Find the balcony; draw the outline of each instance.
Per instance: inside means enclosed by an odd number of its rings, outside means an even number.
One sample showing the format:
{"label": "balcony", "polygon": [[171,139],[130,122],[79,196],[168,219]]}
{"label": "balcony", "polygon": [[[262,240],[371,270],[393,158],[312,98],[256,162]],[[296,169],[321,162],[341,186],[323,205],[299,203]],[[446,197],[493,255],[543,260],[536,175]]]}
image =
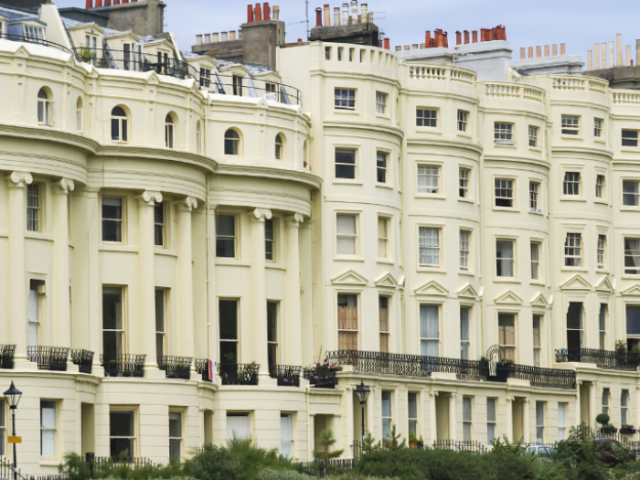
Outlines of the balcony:
{"label": "balcony", "polygon": [[16,345],[0,345],[0,369],[14,369],[14,356]]}
{"label": "balcony", "polygon": [[39,370],[58,371],[66,371],[69,357],[69,348],[62,347],[40,346],[28,346],[28,358],[30,362],[37,362],[37,366]]}
{"label": "balcony", "polygon": [[271,378],[277,378],[277,386],[283,386],[300,387],[300,375],[303,367],[284,365],[272,365],[269,370]]}
{"label": "balcony", "polygon": [[166,371],[166,378],[190,379],[190,372],[192,361],[192,357],[160,356],[157,358],[159,369]]}
{"label": "balcony", "polygon": [[125,354],[103,354],[101,357],[101,361],[105,371],[105,376],[110,377],[144,377],[144,363],[147,355]]}
{"label": "balcony", "polygon": [[309,380],[310,384],[316,388],[321,388],[332,389],[336,387],[338,383],[336,376],[337,370],[336,368],[324,365],[318,365],[314,368],[305,369],[304,374],[305,379]]}
{"label": "balcony", "polygon": [[457,380],[499,382],[505,382],[510,378],[530,381],[531,386],[546,388],[576,389],[576,379],[574,370],[551,369],[506,363],[497,363],[495,375],[490,375],[489,362],[464,360],[453,358],[395,354],[352,350],[328,352],[326,356],[328,361],[341,365],[352,365],[354,372],[382,375],[393,375],[415,377],[431,377],[433,372],[446,373],[454,373]]}
{"label": "balcony", "polygon": [[598,368],[631,371],[637,371],[640,364],[640,356],[631,352],[621,351],[613,351],[594,349],[563,349],[556,350],[556,363],[572,362],[596,364]]}
{"label": "balcony", "polygon": [[92,374],[92,367],[94,352],[82,349],[72,349],[71,352],[72,363],[79,366],[79,372],[81,373]]}
{"label": "balcony", "polygon": [[202,381],[213,382],[213,368],[214,368],[212,360],[206,359],[195,359],[195,368],[196,372],[202,375]]}
{"label": "balcony", "polygon": [[218,373],[221,379],[223,385],[258,385],[258,374],[260,366],[259,364],[237,364],[234,363],[230,364],[218,364]]}

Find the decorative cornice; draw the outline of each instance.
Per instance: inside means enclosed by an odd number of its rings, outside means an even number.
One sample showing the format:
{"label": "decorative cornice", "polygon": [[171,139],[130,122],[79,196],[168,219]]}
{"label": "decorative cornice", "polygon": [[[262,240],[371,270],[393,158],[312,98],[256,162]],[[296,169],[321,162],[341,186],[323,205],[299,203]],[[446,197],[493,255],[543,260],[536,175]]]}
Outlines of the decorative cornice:
{"label": "decorative cornice", "polygon": [[251,220],[259,222],[264,222],[266,218],[267,219],[271,219],[272,217],[272,211],[268,209],[257,208],[251,212],[250,216]]}
{"label": "decorative cornice", "polygon": [[146,158],[156,160],[164,160],[193,165],[205,169],[211,173],[215,171],[217,167],[217,162],[210,157],[180,150],[147,147],[131,145],[117,145],[106,145],[99,147],[96,156],[112,156],[120,158],[128,157]]}
{"label": "decorative cornice", "polygon": [[75,184],[73,180],[67,178],[63,178],[54,184],[56,188],[54,190],[55,193],[60,194],[67,195],[75,189]]}
{"label": "decorative cornice", "polygon": [[287,224],[293,227],[297,227],[304,222],[304,216],[298,213],[294,213],[296,214],[286,217],[286,220]]}
{"label": "decorative cornice", "polygon": [[319,189],[324,180],[319,176],[310,172],[283,168],[266,167],[251,165],[227,164],[219,163],[217,173],[221,175],[236,175],[275,179],[285,181],[295,181],[306,184]]}
{"label": "decorative cornice", "polygon": [[10,175],[6,177],[7,183],[8,181],[9,188],[23,188],[27,185],[33,183],[33,176],[28,172],[13,171]]}
{"label": "decorative cornice", "polygon": [[156,202],[161,203],[163,199],[162,193],[155,191],[144,191],[142,194],[136,197],[140,205],[154,206]]}
{"label": "decorative cornice", "polygon": [[186,196],[183,200],[177,202],[176,205],[184,211],[191,211],[197,208],[198,206],[198,202],[196,198],[190,196]]}

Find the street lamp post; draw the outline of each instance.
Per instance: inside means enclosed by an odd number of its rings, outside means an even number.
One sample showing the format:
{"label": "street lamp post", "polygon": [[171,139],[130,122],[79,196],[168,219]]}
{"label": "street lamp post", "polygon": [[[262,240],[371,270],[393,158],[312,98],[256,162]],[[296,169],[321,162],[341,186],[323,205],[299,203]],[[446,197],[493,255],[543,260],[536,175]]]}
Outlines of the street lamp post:
{"label": "street lamp post", "polygon": [[[15,418],[15,412],[22,395],[22,392],[17,389],[12,380],[10,388],[3,393],[8,403],[11,410],[12,416],[12,436],[15,437],[16,435]],[[16,443],[14,440],[13,445],[13,460],[14,480],[17,480],[17,462]]]}
{"label": "street lamp post", "polygon": [[361,407],[362,415],[362,441],[364,447],[365,435],[365,408],[368,396],[370,392],[370,388],[365,385],[363,381],[361,381],[361,385],[356,388],[355,391],[358,396]]}

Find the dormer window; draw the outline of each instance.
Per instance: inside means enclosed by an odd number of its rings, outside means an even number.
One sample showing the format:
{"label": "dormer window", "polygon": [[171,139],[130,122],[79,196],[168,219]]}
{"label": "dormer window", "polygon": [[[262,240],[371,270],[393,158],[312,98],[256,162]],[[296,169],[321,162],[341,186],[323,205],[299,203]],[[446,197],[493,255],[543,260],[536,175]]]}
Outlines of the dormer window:
{"label": "dormer window", "polygon": [[237,96],[242,96],[243,84],[243,77],[239,75],[233,75],[232,82],[233,80],[233,94]]}
{"label": "dormer window", "polygon": [[85,50],[88,58],[94,66],[97,66],[97,37],[92,35],[85,35]]}
{"label": "dormer window", "polygon": [[24,25],[24,35],[25,39],[31,41],[40,42],[44,41],[44,28],[30,25]]}

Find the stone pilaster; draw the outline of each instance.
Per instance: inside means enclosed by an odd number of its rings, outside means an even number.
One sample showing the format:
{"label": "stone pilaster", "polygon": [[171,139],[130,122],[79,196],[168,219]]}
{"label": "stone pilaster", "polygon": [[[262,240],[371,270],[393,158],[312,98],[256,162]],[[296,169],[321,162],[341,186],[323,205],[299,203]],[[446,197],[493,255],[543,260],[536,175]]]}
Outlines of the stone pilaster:
{"label": "stone pilaster", "polygon": [[304,217],[298,213],[286,219],[285,234],[285,251],[286,265],[285,288],[285,304],[283,322],[281,329],[284,335],[286,350],[282,362],[290,365],[302,365],[302,340],[301,336],[302,328],[300,293],[300,272],[299,249],[299,226],[303,221]]}
{"label": "stone pilaster", "polygon": [[253,358],[249,359],[244,355],[245,361],[256,361],[260,366],[260,375],[268,376],[267,321],[266,279],[265,272],[266,259],[265,246],[265,219],[272,219],[272,213],[269,209],[258,209],[251,212],[250,217],[252,224],[252,256],[251,260],[252,300],[252,306]]}
{"label": "stone pilaster", "polygon": [[52,319],[53,346],[61,347],[71,347],[70,300],[69,284],[70,286],[69,257],[69,222],[68,213],[70,192],[74,191],[75,185],[72,180],[64,178],[54,184],[53,194],[53,213],[54,219],[53,224],[54,244],[52,280],[52,308],[53,312]]}
{"label": "stone pilaster", "polygon": [[192,211],[199,205],[194,197],[187,197],[181,201],[177,203],[177,216],[178,220],[177,247],[178,256],[177,269],[177,290],[178,317],[173,331],[177,333],[177,343],[179,347],[178,356],[194,357],[194,307],[193,303],[192,234]]}

